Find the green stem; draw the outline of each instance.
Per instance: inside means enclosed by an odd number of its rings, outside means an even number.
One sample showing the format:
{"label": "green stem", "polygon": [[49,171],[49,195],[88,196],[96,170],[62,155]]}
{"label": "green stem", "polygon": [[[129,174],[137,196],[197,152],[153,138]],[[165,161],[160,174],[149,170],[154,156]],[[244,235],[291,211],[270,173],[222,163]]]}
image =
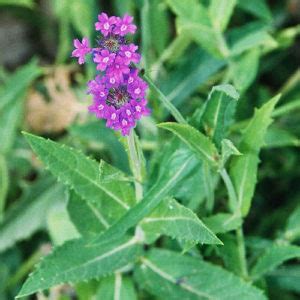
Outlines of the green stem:
{"label": "green stem", "polygon": [[230,177],[225,168],[222,168],[219,172],[222,178],[227,190],[229,198],[229,206],[231,210],[232,211],[237,212],[239,209],[239,205],[237,196],[232,182]]}
{"label": "green stem", "polygon": [[160,100],[167,110],[168,110],[178,123],[185,124],[187,124],[186,120],[185,120],[181,114],[177,109],[167,98],[154,83],[150,77],[145,74],[144,73],[143,78],[146,80],[150,87],[152,89],[156,92]]}
{"label": "green stem", "polygon": [[128,152],[128,156],[132,172],[134,176],[134,180],[136,196],[137,201],[140,201],[143,197],[142,177],[142,169],[139,155],[136,147],[134,130],[132,130],[127,138]]}
{"label": "green stem", "polygon": [[23,278],[27,276],[34,266],[40,259],[45,254],[42,249],[39,249],[31,255],[28,260],[25,261],[18,270],[10,279],[5,286],[5,289],[9,289],[16,286]]}
{"label": "green stem", "polygon": [[[240,216],[240,207],[236,193],[231,179],[225,168],[222,168],[219,172],[225,184],[229,197],[229,204],[231,211],[233,211],[235,216],[236,215]],[[236,230],[236,236],[239,260],[240,269],[241,275],[244,279],[248,279],[248,272],[246,256],[246,252],[243,231],[242,226]]]}
{"label": "green stem", "polygon": [[238,251],[240,267],[241,275],[243,278],[247,280],[249,278],[248,271],[246,256],[246,251],[245,247],[244,236],[242,227],[241,227],[236,230],[236,235]]}

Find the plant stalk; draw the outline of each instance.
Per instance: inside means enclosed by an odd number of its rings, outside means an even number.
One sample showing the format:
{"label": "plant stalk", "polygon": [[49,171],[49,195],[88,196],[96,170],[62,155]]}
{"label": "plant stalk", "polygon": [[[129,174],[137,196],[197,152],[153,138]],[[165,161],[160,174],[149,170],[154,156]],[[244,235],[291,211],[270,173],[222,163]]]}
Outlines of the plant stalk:
{"label": "plant stalk", "polygon": [[134,178],[135,190],[136,196],[136,200],[139,202],[143,197],[142,175],[142,168],[140,158],[138,154],[138,153],[135,141],[135,134],[133,129],[127,137],[128,152],[128,156],[130,165]]}
{"label": "plant stalk", "polygon": [[236,230],[236,235],[238,251],[241,276],[246,280],[250,279],[249,278],[247,263],[246,257],[246,253],[244,237],[242,226]]}

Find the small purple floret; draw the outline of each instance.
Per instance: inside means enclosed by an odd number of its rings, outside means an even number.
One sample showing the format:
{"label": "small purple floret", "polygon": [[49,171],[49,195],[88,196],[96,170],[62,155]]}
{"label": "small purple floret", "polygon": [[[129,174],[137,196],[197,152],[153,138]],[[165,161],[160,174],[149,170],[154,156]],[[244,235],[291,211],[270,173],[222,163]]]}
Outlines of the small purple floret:
{"label": "small purple floret", "polygon": [[72,53],[72,57],[76,57],[78,58],[78,62],[79,64],[83,64],[85,61],[85,56],[90,53],[91,53],[92,49],[89,46],[89,42],[87,38],[85,37],[84,37],[81,42],[77,39],[75,39],[73,43],[75,48]]}
{"label": "small purple floret", "polygon": [[110,17],[105,13],[101,13],[98,17],[98,22],[95,23],[95,29],[102,34],[97,41],[97,45],[94,49],[89,47],[89,43],[87,38],[83,38],[81,43],[77,38],[74,42],[75,49],[72,53],[72,57],[77,57],[79,64],[84,64],[86,54],[92,53],[93,62],[96,64],[96,69],[101,72],[94,79],[89,81],[87,93],[93,96],[93,103],[89,107],[89,111],[99,118],[106,120],[106,126],[115,130],[119,131],[124,135],[128,135],[131,129],[135,127],[137,122],[142,116],[146,116],[150,114],[150,110],[147,106],[146,93],[148,86],[146,82],[139,76],[139,70],[133,65],[140,62],[141,56],[137,52],[138,48],[135,44],[127,42],[125,35],[135,33],[137,27],[132,23],[134,18],[126,14],[121,18],[114,16]]}

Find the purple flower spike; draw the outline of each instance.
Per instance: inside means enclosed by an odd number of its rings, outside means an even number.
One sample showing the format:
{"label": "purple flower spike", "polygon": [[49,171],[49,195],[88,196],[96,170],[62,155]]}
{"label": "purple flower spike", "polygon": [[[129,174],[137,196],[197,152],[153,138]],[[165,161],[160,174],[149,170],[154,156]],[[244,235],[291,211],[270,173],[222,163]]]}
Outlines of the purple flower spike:
{"label": "purple flower spike", "polygon": [[113,26],[117,22],[118,18],[113,16],[114,17],[107,17],[109,16],[105,13],[100,13],[102,14],[98,15],[98,22],[95,23],[95,28],[97,31],[101,31],[101,32],[105,37],[112,32]]}
{"label": "purple flower spike", "polygon": [[93,50],[89,47],[89,42],[87,38],[85,36],[82,40],[82,43],[77,39],[74,40],[73,44],[76,49],[72,51],[72,57],[78,57],[78,63],[81,64],[85,63],[85,56]]}
{"label": "purple flower spike", "polygon": [[95,23],[95,28],[102,34],[97,41],[96,48],[89,48],[88,40],[84,38],[81,44],[78,39],[74,40],[74,46],[77,48],[72,52],[72,56],[77,57],[80,64],[84,62],[86,54],[91,53],[97,70],[100,71],[93,80],[89,80],[87,93],[93,96],[93,103],[88,108],[90,113],[94,114],[97,118],[106,120],[106,126],[114,130],[119,131],[124,135],[128,135],[131,129],[135,127],[137,121],[143,116],[149,115],[150,111],[147,107],[147,100],[145,99],[146,91],[148,87],[145,81],[139,77],[139,71],[133,64],[139,63],[141,56],[137,52],[138,46],[127,42],[125,35],[136,32],[136,27],[132,22],[134,18],[126,14],[123,18],[115,17],[109,17],[106,13],[101,13],[98,17],[99,22]]}

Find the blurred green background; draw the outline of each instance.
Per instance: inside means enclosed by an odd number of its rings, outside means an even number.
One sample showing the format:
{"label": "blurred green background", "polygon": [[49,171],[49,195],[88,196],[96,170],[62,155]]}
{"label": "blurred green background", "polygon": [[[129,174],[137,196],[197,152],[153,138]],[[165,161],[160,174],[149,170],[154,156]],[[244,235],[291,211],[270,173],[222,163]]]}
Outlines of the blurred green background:
{"label": "blurred green background", "polygon": [[[287,218],[300,202],[300,158],[299,154],[300,136],[300,0],[247,1],[239,0],[220,37],[198,30],[197,0],[166,1],[160,0],[113,0],[109,1],[83,0],[0,0],[0,84],[0,295],[0,299],[12,299],[37,259],[49,251],[50,243],[59,244],[77,234],[67,215],[66,206],[67,198],[64,188],[45,172],[22,137],[21,129],[54,139],[75,147],[96,158],[103,158],[124,171],[128,171],[126,155],[117,136],[102,123],[87,114],[87,107],[90,101],[85,92],[85,83],[95,75],[94,65],[89,62],[80,68],[70,56],[74,38],[89,37],[93,43],[96,39],[94,24],[100,11],[115,15],[132,14],[139,29],[135,38],[143,57],[141,65],[168,98],[188,118],[199,112],[213,85],[226,82],[232,83],[242,95],[236,116],[239,121],[231,127],[233,139],[243,127],[243,121],[253,114],[254,109],[277,93],[283,94],[275,114],[276,121],[269,130],[265,146],[261,156],[258,184],[252,209],[245,223],[246,236],[259,236],[260,240],[248,238],[248,247],[258,251],[266,247],[265,238],[274,239],[279,236]],[[154,94],[149,93],[149,101],[153,112],[152,116],[141,121],[138,130],[146,157],[150,159],[163,142],[155,124],[159,122],[172,119]],[[268,276],[273,288],[270,292],[274,299],[300,299],[300,267],[287,266]],[[66,287],[56,293],[71,296],[74,292]],[[222,207],[223,190],[216,193]],[[198,1],[206,5],[209,1]]]}

